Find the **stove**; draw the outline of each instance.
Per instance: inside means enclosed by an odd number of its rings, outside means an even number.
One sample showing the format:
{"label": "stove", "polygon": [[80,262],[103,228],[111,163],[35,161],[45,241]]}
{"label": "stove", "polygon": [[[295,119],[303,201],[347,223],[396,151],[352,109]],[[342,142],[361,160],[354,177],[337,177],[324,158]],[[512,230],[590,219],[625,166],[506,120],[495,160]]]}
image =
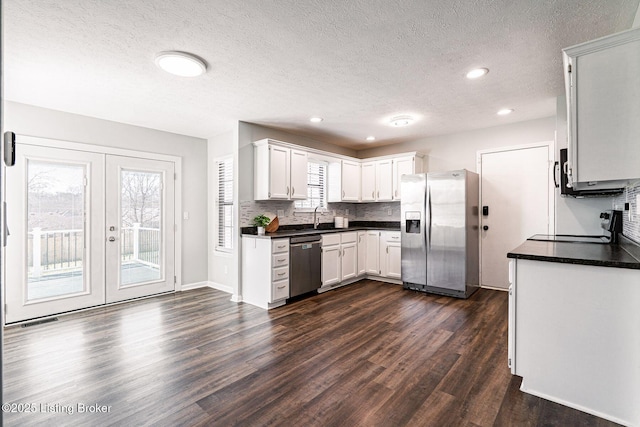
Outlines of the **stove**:
{"label": "stove", "polygon": [[601,228],[605,230],[605,235],[578,235],[558,234],[554,235],[536,234],[527,240],[577,243],[590,243],[603,244],[618,243],[618,236],[622,231],[622,211],[618,210],[608,210],[600,214],[601,224]]}

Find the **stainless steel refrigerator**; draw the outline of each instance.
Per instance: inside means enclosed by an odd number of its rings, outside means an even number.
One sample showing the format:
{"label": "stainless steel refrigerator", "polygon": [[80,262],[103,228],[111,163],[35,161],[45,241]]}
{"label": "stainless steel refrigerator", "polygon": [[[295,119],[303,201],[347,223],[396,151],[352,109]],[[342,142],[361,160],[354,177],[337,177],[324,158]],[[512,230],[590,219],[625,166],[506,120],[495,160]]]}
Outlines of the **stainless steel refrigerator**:
{"label": "stainless steel refrigerator", "polygon": [[465,170],[456,171],[403,175],[401,179],[401,226],[402,230],[401,243],[401,271],[404,288],[462,298],[467,298],[479,288],[479,179],[478,174]]}

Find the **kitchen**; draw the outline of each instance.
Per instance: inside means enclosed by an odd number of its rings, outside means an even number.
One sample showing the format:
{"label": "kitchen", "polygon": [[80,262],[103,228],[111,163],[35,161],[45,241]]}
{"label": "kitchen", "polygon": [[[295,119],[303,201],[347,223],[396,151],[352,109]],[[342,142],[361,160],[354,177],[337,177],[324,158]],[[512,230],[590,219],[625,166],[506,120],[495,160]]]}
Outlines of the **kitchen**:
{"label": "kitchen", "polygon": [[[516,116],[525,112],[516,107],[516,115],[504,119],[484,118],[494,126],[464,130],[461,123],[456,129],[426,138],[410,137],[411,128],[387,130],[387,126],[380,126],[382,132],[397,132],[406,143],[369,148],[364,144],[357,150],[330,144],[336,138],[318,139],[303,132],[287,131],[265,126],[256,120],[252,123],[240,121],[233,128],[216,136],[198,134],[200,138],[170,135],[164,132],[132,127],[126,118],[112,118],[116,123],[61,112],[69,111],[86,116],[106,117],[89,105],[85,113],[62,106],[45,108],[49,103],[36,108],[37,103],[26,96],[17,102],[11,97],[5,111],[5,124],[19,135],[30,135],[102,145],[115,145],[122,148],[133,147],[141,151],[152,151],[182,156],[183,182],[182,207],[179,214],[182,219],[187,211],[189,218],[182,221],[182,264],[178,282],[184,288],[207,285],[227,291],[235,301],[242,299],[241,254],[238,245],[230,252],[216,250],[217,210],[208,200],[215,200],[215,161],[230,155],[235,164],[234,217],[236,227],[250,226],[250,220],[258,213],[285,210],[281,223],[312,224],[311,213],[294,214],[291,202],[255,202],[253,192],[253,142],[267,138],[354,158],[370,158],[412,152],[425,153],[428,157],[424,171],[466,169],[476,171],[476,154],[478,150],[556,140],[555,133],[562,128],[565,101],[557,90],[553,95],[551,113],[521,121]],[[596,234],[600,231],[594,216],[611,207],[611,199],[567,200],[556,197],[555,232],[571,234]],[[335,210],[348,217],[351,223],[358,220],[383,221],[400,219],[400,203],[391,201],[362,204],[353,203],[339,204]],[[625,5],[623,24],[617,24],[616,31],[630,28],[636,10],[635,5]],[[171,121],[178,123],[186,116],[193,116],[204,122],[212,118],[203,116],[189,105],[184,105],[183,111]],[[164,84],[187,90],[191,82],[176,83],[168,82]],[[325,121],[317,125],[303,125],[307,130],[329,125],[330,119],[325,116]],[[321,216],[321,223],[333,222],[332,211]],[[469,96],[473,96],[471,83],[461,83]],[[342,92],[358,97],[345,82]],[[298,103],[288,95],[281,94],[282,102]],[[549,54],[558,62],[561,55],[558,51]],[[276,94],[266,93],[264,99],[277,99]],[[128,86],[121,92],[132,93],[136,90]],[[491,67],[488,78],[500,71]],[[604,35],[615,32],[607,29],[598,35]],[[557,149],[562,148],[562,140],[558,138]],[[64,101],[64,93],[57,93],[58,98]],[[254,99],[256,105],[265,101]],[[176,129],[175,133],[190,134]],[[92,68],[99,76],[101,70]],[[566,47],[575,43],[568,43],[559,47]],[[203,144],[202,137],[209,139]]]}

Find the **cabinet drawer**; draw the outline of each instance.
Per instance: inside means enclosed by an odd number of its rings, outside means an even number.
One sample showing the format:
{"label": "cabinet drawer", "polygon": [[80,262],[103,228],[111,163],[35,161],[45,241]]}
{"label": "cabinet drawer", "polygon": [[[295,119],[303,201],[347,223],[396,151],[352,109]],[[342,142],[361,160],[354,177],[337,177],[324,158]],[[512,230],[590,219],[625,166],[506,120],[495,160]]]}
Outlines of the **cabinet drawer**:
{"label": "cabinet drawer", "polygon": [[278,239],[272,241],[272,252],[273,254],[286,252],[288,253],[289,249],[289,240],[287,239]]}
{"label": "cabinet drawer", "polygon": [[385,232],[383,235],[384,240],[387,242],[397,242],[399,243],[401,239],[401,233],[399,232]]}
{"label": "cabinet drawer", "polygon": [[341,235],[341,242],[342,244],[347,243],[355,243],[357,240],[357,232],[347,232],[345,233],[340,233]]}
{"label": "cabinet drawer", "polygon": [[280,253],[282,254],[278,254],[272,255],[272,265],[274,268],[288,265],[289,263],[289,253]]}
{"label": "cabinet drawer", "polygon": [[285,279],[288,279],[289,275],[289,266],[286,266],[282,267],[272,268],[272,281],[277,281]]}
{"label": "cabinet drawer", "polygon": [[289,282],[288,278],[283,280],[275,281],[272,284],[272,302],[275,301],[288,298],[289,296]]}
{"label": "cabinet drawer", "polygon": [[323,234],[322,237],[322,245],[323,247],[333,245],[339,245],[341,240],[340,233],[332,233],[330,234]]}

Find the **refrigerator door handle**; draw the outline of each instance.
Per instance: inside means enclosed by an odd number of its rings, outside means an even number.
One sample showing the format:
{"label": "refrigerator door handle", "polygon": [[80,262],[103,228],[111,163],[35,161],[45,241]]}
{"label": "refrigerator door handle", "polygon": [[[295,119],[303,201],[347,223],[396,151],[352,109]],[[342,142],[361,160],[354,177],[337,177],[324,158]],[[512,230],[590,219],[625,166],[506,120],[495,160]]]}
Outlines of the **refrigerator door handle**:
{"label": "refrigerator door handle", "polygon": [[431,193],[431,187],[427,185],[427,200],[428,206],[427,206],[429,218],[428,227],[428,235],[427,250],[430,251],[431,247],[431,242],[432,220],[432,214]]}

